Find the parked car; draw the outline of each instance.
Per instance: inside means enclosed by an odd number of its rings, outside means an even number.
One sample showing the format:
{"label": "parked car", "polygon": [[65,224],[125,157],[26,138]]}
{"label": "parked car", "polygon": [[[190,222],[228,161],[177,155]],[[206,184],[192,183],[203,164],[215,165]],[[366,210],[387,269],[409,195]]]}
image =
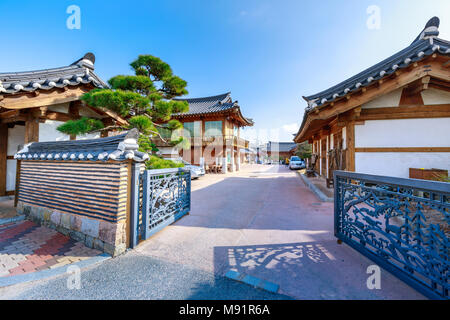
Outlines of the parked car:
{"label": "parked car", "polygon": [[297,156],[291,156],[291,157],[289,160],[289,168],[292,170],[304,169],[306,166],[305,167],[305,162]]}
{"label": "parked car", "polygon": [[193,165],[181,158],[177,158],[179,159],[168,159],[176,162],[180,162],[184,164],[184,168],[189,169],[191,174],[191,179],[197,179],[200,177],[205,175],[205,170],[203,167],[199,166]]}

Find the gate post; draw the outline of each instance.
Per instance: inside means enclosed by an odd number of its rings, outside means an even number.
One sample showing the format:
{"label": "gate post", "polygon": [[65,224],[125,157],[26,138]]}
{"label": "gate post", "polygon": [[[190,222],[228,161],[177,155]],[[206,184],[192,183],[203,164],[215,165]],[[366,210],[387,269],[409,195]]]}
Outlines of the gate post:
{"label": "gate post", "polygon": [[132,184],[131,197],[130,202],[131,200],[131,212],[130,216],[131,220],[130,222],[131,228],[130,236],[131,240],[130,247],[135,248],[139,241],[139,229],[138,231],[139,223],[139,207],[140,177],[141,163],[134,162],[132,166],[132,174],[131,178]]}

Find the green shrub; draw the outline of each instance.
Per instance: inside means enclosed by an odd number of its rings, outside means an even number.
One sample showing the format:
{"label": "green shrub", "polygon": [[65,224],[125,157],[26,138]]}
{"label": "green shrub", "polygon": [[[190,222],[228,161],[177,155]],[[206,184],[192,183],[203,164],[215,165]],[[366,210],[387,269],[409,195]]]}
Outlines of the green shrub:
{"label": "green shrub", "polygon": [[57,130],[63,133],[70,135],[80,135],[97,130],[103,129],[104,127],[103,123],[99,120],[85,117],[83,117],[77,120],[70,120],[61,125],[57,127]]}
{"label": "green shrub", "polygon": [[156,169],[175,168],[184,167],[184,164],[180,162],[180,163],[172,161],[172,160],[163,159],[159,157],[152,155],[149,160],[145,163],[147,169]]}

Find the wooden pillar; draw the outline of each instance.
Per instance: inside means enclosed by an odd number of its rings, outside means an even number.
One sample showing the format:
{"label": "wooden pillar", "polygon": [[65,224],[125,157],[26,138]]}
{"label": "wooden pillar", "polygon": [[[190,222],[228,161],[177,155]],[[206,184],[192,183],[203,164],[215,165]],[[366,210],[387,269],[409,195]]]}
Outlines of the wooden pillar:
{"label": "wooden pillar", "polygon": [[[79,114],[79,107],[81,103],[80,99],[76,101],[74,101],[70,102],[68,110],[68,113],[71,117],[76,119],[80,117]],[[76,135],[70,135],[70,140],[76,140]]]}
{"label": "wooden pillar", "polygon": [[346,129],[346,149],[347,147],[346,156],[346,170],[349,171],[355,171],[355,138],[354,125],[355,125],[353,121],[352,121],[347,124]]}
{"label": "wooden pillar", "polygon": [[38,142],[39,140],[39,119],[30,113],[25,123],[25,144],[32,142]]}
{"label": "wooden pillar", "polygon": [[5,196],[6,194],[6,182],[7,174],[6,176],[7,164],[7,151],[8,133],[8,129],[7,124],[0,124],[0,196]]}

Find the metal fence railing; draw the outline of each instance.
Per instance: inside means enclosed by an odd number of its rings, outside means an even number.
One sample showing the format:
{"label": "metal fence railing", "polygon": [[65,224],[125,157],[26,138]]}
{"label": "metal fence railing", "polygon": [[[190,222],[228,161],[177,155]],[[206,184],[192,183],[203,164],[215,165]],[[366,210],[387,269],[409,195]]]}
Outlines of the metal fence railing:
{"label": "metal fence railing", "polygon": [[340,171],[334,171],[335,189],[335,203],[334,207],[335,227],[335,236],[375,262],[430,298],[437,299],[449,299],[449,293],[450,207],[450,183],[379,176]]}

